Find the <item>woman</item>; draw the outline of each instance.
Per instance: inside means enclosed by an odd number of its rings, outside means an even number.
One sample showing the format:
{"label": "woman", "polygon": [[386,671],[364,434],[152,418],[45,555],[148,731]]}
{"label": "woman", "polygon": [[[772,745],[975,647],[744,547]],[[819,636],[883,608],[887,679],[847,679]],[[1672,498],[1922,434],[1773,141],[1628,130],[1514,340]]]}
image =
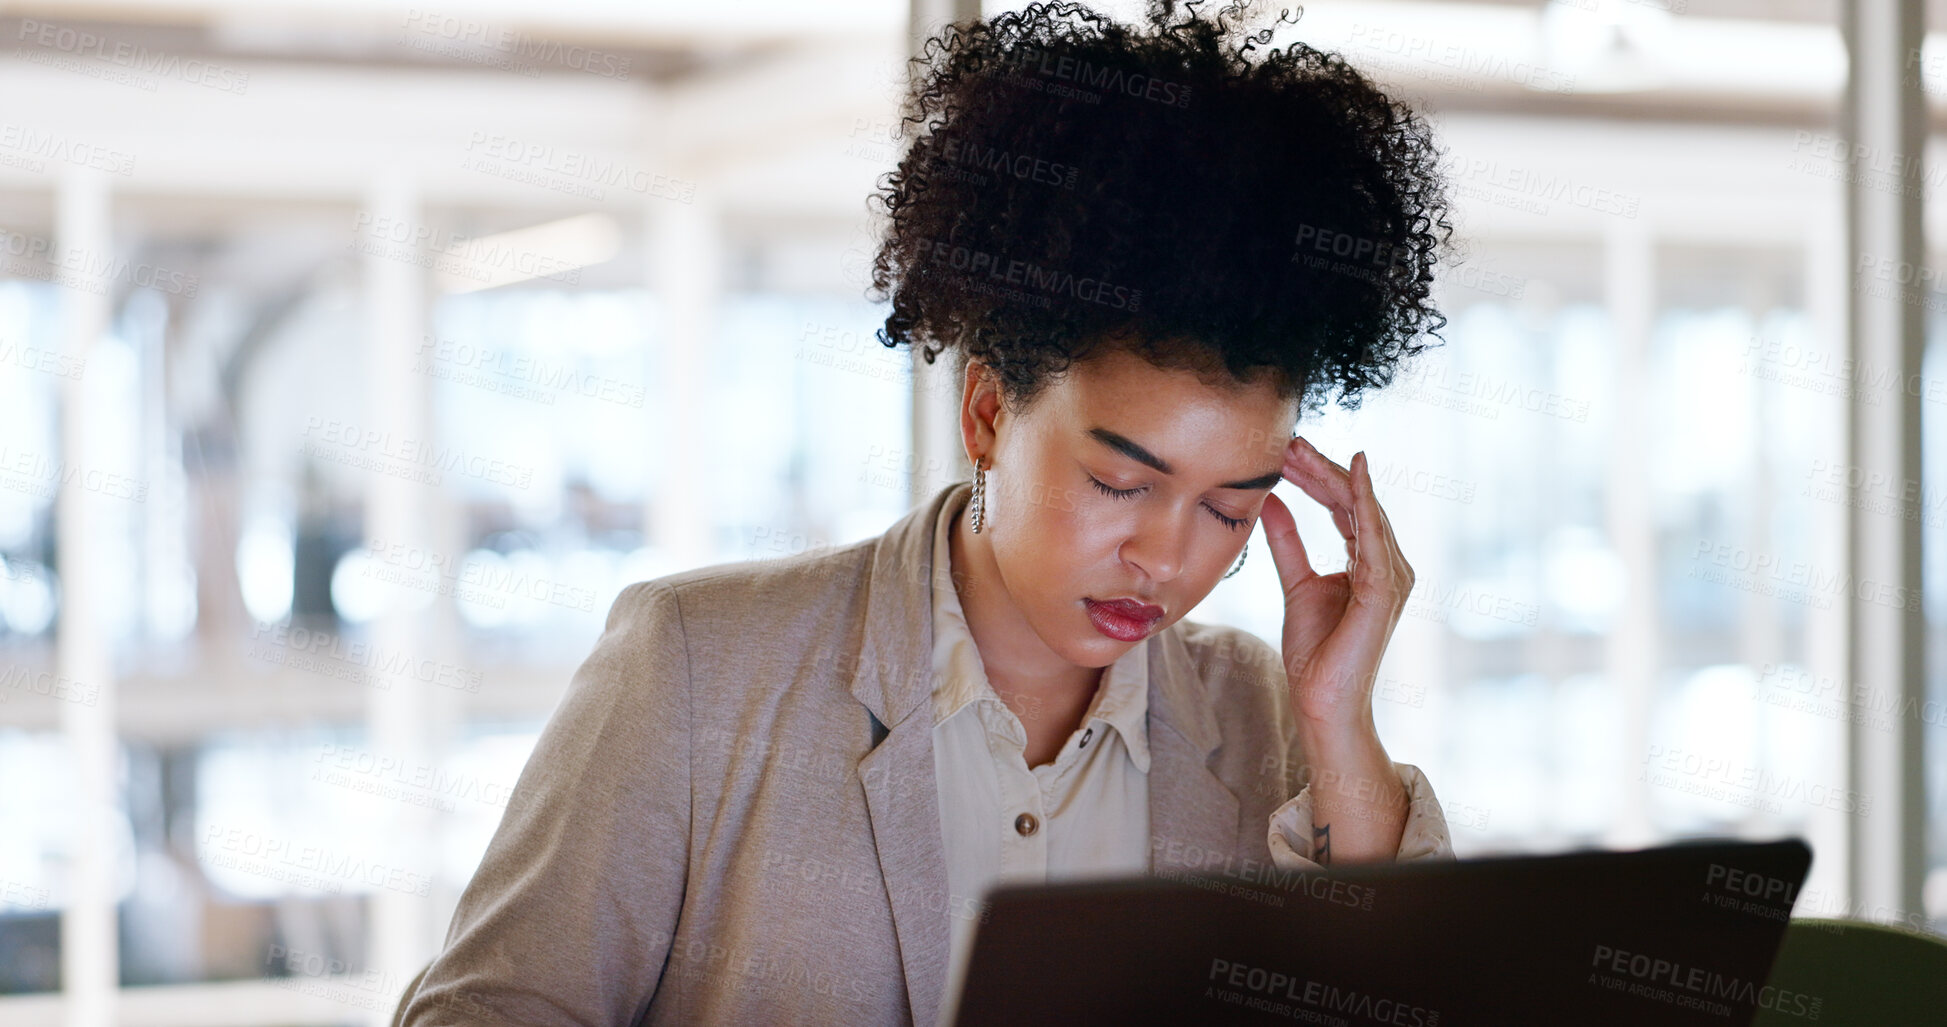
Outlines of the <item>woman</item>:
{"label": "woman", "polygon": [[[709,566],[627,587],[533,752],[510,807],[455,915],[448,941],[406,1009],[406,1023],[919,1023],[949,1018],[986,889],[997,881],[1127,872],[1207,872],[1260,882],[1273,869],[1451,855],[1437,801],[1418,769],[1390,761],[1373,726],[1370,690],[1414,579],[1374,493],[1363,453],[1341,467],[1290,431],[1330,391],[1347,407],[1444,322],[1427,302],[1445,202],[1426,124],[1335,58],[1304,47],[1253,55],[1267,31],[1234,48],[1222,23],[1158,2],[1142,34],[1073,5],[1041,6],[952,29],[926,47],[905,112],[916,139],[879,195],[889,216],[874,278],[892,300],[882,342],[953,351],[963,387],[958,421],[974,479],[946,486],[876,539],[778,562]],[[1244,631],[1184,619],[1237,561],[1259,516],[1283,586],[1282,654]],[[1273,484],[1282,479],[1329,509],[1351,557],[1346,572],[1318,574]]]}

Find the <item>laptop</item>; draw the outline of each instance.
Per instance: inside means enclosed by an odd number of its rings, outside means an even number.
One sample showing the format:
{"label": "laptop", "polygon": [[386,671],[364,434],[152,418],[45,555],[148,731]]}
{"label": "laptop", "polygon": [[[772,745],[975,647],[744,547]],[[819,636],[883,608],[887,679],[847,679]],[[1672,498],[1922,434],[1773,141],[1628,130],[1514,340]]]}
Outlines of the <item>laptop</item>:
{"label": "laptop", "polygon": [[1341,1027],[1457,1027],[1516,1024],[1748,1027],[1760,1007],[1816,1017],[1811,998],[1767,986],[1767,977],[1812,855],[1803,840],[1768,841],[1703,840],[1636,851],[1353,865],[1324,872],[1174,873],[995,886],[973,940],[955,1027],[1033,1024],[1323,1024]]}

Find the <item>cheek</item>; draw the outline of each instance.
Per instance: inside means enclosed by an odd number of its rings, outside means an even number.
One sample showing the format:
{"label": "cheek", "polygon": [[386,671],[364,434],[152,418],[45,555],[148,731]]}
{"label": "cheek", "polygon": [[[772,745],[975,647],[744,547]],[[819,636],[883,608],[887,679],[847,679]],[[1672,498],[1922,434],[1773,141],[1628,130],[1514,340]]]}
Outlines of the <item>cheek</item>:
{"label": "cheek", "polygon": [[1102,517],[1089,517],[1087,499],[1073,490],[1054,488],[1026,488],[1008,504],[1004,514],[1011,525],[1005,536],[1005,553],[999,557],[1007,566],[1010,583],[1042,593],[1055,592],[1064,594],[1088,587],[1077,577],[1081,569],[1098,564],[1108,536]]}
{"label": "cheek", "polygon": [[1054,487],[1031,486],[1024,489],[1009,507],[1010,518],[1019,531],[1010,532],[1011,547],[1025,557],[1062,563],[1077,543],[1086,521],[1083,516],[1083,499],[1072,491]]}
{"label": "cheek", "polygon": [[1025,474],[1010,478],[999,498],[991,491],[987,502],[1011,523],[1022,529],[1014,541],[1022,545],[1043,546],[1051,538],[1064,536],[1072,530],[1071,525],[1078,523],[1087,504],[1086,497],[1069,487],[1045,482],[1035,474],[1035,469],[1028,469]]}

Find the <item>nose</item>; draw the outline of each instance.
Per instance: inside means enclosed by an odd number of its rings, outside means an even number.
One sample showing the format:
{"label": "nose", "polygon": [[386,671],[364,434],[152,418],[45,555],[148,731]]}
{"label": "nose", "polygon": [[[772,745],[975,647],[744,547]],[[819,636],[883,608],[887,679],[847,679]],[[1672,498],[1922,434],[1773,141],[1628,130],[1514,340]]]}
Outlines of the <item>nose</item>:
{"label": "nose", "polygon": [[1165,515],[1146,515],[1140,518],[1136,530],[1121,546],[1121,555],[1124,560],[1138,567],[1153,582],[1160,584],[1174,579],[1182,571],[1190,536],[1189,520],[1178,512]]}

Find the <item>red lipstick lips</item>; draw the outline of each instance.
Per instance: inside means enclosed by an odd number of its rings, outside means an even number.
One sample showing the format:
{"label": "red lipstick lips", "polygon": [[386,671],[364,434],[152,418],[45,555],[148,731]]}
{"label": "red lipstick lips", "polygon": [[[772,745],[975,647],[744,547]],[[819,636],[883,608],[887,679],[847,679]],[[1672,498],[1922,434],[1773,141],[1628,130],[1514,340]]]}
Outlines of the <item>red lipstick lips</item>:
{"label": "red lipstick lips", "polygon": [[1151,631],[1164,615],[1164,610],[1160,607],[1130,599],[1116,599],[1103,601],[1085,597],[1085,602],[1091,622],[1102,634],[1120,641],[1139,641]]}

